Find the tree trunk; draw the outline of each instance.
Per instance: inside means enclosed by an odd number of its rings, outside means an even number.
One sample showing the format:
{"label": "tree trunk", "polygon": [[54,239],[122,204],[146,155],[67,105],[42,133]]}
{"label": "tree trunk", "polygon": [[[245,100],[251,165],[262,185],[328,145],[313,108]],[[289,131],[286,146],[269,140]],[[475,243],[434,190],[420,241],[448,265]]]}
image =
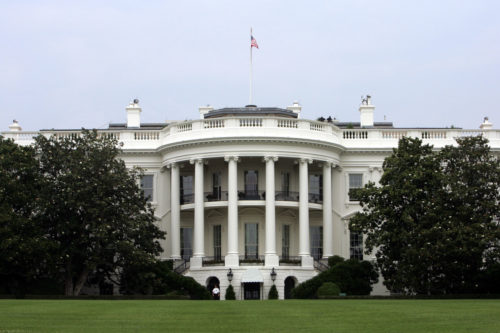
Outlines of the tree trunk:
{"label": "tree trunk", "polygon": [[71,263],[69,260],[66,264],[65,285],[65,295],[68,296],[73,296],[73,280],[71,268]]}
{"label": "tree trunk", "polygon": [[90,271],[86,266],[81,273],[74,287],[74,296],[78,296],[82,288],[86,281]]}

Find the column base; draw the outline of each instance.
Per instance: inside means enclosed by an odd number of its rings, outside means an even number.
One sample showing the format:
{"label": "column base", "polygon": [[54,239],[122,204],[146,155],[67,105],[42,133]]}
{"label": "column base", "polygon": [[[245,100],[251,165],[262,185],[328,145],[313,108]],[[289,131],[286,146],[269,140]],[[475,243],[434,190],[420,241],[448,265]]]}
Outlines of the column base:
{"label": "column base", "polygon": [[266,254],[265,257],[265,266],[270,267],[270,266],[275,267],[279,266],[279,256],[275,254]]}
{"label": "column base", "polygon": [[239,258],[238,254],[227,254],[225,257],[225,266],[230,267],[238,267],[239,265]]}
{"label": "column base", "polygon": [[309,268],[313,268],[314,266],[314,261],[313,257],[309,256],[301,256],[301,266],[304,267]]}
{"label": "column base", "polygon": [[203,265],[203,257],[191,257],[190,260],[190,268],[201,268]]}

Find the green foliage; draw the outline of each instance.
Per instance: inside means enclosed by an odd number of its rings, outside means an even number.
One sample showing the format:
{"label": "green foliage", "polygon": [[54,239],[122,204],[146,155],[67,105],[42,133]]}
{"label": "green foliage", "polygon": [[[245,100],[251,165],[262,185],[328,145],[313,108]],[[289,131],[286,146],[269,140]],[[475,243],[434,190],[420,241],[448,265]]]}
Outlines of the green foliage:
{"label": "green foliage", "polygon": [[41,222],[47,237],[56,247],[51,255],[54,260],[52,274],[61,274],[65,282],[65,295],[78,295],[89,274],[98,270],[100,274],[112,279],[118,270],[129,262],[149,262],[162,251],[158,241],[165,236],[154,223],[155,219],[153,210],[138,186],[138,180],[141,175],[138,170],[128,170],[123,161],[118,158],[120,151],[116,140],[103,136],[98,136],[97,132],[83,130],[81,134],[64,138],[53,136],[49,138],[37,136],[35,147],[44,183],[40,193],[38,204]]}
{"label": "green foliage", "polygon": [[318,289],[326,282],[332,282],[339,286],[340,290],[349,295],[368,295],[372,290],[372,285],[378,281],[378,275],[373,265],[367,261],[360,261],[352,259],[341,261],[336,257],[337,264],[313,278],[306,281],[300,284],[292,290],[292,298],[309,299],[316,298]]}
{"label": "green foliage", "polygon": [[148,263],[141,263],[135,262],[125,266],[121,275],[120,284],[120,292],[129,295],[139,294],[146,295],[169,295],[173,294],[178,295],[188,295],[192,299],[211,299],[210,294],[207,289],[195,281],[193,278],[180,275],[172,271],[172,261],[165,261],[155,260]]}
{"label": "green foliage", "polygon": [[27,292],[30,285],[36,284],[38,279],[46,271],[46,267],[50,258],[48,254],[53,245],[44,236],[44,232],[39,223],[37,205],[42,184],[37,161],[35,157],[35,151],[30,147],[23,147],[16,144],[11,140],[6,140],[0,136],[0,264],[0,283],[3,287],[5,293],[11,293],[21,297]]}
{"label": "green foliage", "polygon": [[333,267],[337,264],[343,262],[344,262],[345,259],[343,257],[336,255],[335,255],[328,258],[328,265],[329,267]]}
{"label": "green foliage", "polygon": [[317,293],[317,297],[321,299],[322,298],[329,298],[334,297],[339,295],[341,291],[339,287],[335,283],[331,282],[325,282],[318,288]]}
{"label": "green foliage", "polygon": [[498,206],[500,199],[500,163],[490,152],[486,139],[479,137],[457,138],[458,147],[448,146],[436,153],[430,145],[423,145],[420,139],[406,138],[400,140],[398,147],[383,163],[384,173],[378,187],[371,183],[358,193],[363,210],[351,219],[350,229],[367,234],[365,248],[368,253],[376,248],[377,264],[384,278],[384,282],[390,291],[414,294],[470,293],[478,291],[480,277],[486,262],[499,262],[500,230],[496,222],[500,217]]}
{"label": "green foliage", "polygon": [[275,285],[273,284],[269,291],[268,298],[270,300],[275,300],[279,298],[278,291]]}
{"label": "green foliage", "polygon": [[226,290],[225,296],[225,300],[235,300],[236,298],[233,286],[231,285],[230,284]]}

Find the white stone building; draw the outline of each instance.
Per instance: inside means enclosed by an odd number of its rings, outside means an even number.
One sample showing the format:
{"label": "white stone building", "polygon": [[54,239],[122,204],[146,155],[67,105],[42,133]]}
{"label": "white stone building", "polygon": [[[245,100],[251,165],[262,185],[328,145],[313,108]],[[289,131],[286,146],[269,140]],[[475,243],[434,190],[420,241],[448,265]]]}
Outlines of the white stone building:
{"label": "white stone building", "polygon": [[[254,107],[213,109],[209,106],[199,108],[200,120],[150,124],[141,124],[140,119],[141,109],[136,99],[126,109],[128,122],[121,124],[110,124],[109,128],[99,131],[116,137],[123,145],[123,159],[129,167],[140,166],[147,171],[141,185],[155,208],[160,227],[167,232],[162,259],[175,261],[176,270],[207,286],[219,284],[223,300],[227,286],[232,283],[237,299],[266,298],[273,283],[277,286],[280,298],[286,298],[293,286],[315,276],[324,266],[325,258],[335,255],[373,260],[372,256],[363,255],[361,235],[349,232],[348,219],[361,208],[355,198],[349,195],[349,189],[361,187],[369,181],[377,182],[381,176],[383,159],[391,153],[403,136],[418,137],[438,148],[455,143],[455,137],[481,134],[488,138],[494,153],[500,154],[500,131],[493,128],[486,117],[479,129],[467,130],[452,128],[394,128],[390,122],[374,123],[374,108],[368,96],[359,107],[360,122],[342,123],[330,118],[324,121],[305,120],[301,116],[301,107],[297,102],[285,109]],[[37,134],[64,136],[71,135],[78,131],[59,130],[23,131],[15,121],[3,135],[21,144],[31,144]],[[374,289],[374,294],[382,294],[386,291],[380,283]]]}

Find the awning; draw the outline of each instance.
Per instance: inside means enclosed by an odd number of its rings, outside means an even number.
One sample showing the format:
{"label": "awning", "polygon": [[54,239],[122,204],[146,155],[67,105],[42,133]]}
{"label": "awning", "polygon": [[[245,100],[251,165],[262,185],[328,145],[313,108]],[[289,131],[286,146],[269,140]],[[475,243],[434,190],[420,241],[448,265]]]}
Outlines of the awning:
{"label": "awning", "polygon": [[242,283],[263,283],[263,277],[261,273],[258,269],[254,268],[250,268],[243,273],[242,279]]}

